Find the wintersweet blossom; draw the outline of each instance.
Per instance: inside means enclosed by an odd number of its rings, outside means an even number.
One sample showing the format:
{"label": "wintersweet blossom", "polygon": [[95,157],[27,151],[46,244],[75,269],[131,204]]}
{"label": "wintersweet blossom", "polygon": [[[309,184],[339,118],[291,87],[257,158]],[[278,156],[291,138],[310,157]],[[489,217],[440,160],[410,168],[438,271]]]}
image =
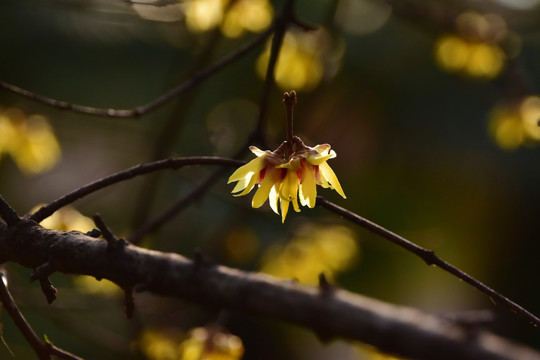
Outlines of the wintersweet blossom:
{"label": "wintersweet blossom", "polygon": [[335,151],[330,149],[330,145],[324,144],[313,147],[306,146],[299,137],[294,136],[290,145],[287,141],[274,151],[267,150],[263,151],[254,146],[249,148],[257,157],[245,165],[237,169],[228,179],[228,183],[237,182],[232,192],[236,196],[242,196],[248,194],[257,184],[258,187],[252,200],[252,208],[259,208],[269,199],[270,206],[275,213],[279,215],[278,204],[279,199],[282,218],[284,223],[291,202],[296,213],[300,211],[298,201],[303,206],[307,206],[311,208],[315,206],[317,192],[316,185],[336,190],[342,197],[346,198],[341,186],[334,172],[326,162],[330,159],[336,157]]}

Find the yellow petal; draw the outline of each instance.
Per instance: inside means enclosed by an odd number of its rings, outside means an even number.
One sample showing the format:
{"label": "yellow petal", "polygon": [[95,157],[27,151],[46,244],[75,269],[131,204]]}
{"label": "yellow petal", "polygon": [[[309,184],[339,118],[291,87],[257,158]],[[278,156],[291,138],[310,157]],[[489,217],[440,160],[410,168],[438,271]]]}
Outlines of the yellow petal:
{"label": "yellow petal", "polygon": [[257,157],[239,168],[229,177],[228,182],[229,183],[239,180],[250,175],[250,173],[258,174],[258,172],[264,168],[265,164],[265,157]]}
{"label": "yellow petal", "polygon": [[279,215],[278,206],[278,201],[279,197],[276,189],[276,185],[272,186],[272,187],[270,191],[269,198],[269,202],[270,206],[275,213]]}
{"label": "yellow petal", "polygon": [[280,198],[280,202],[282,215],[282,223],[284,223],[288,211],[289,205],[289,201],[282,198]]}
{"label": "yellow petal", "polygon": [[262,156],[267,155],[267,152],[260,149],[254,146],[250,146],[249,148],[251,152],[255,154],[257,157],[261,157]]}
{"label": "yellow petal", "polygon": [[300,207],[299,209],[298,201],[296,196],[294,196],[293,198],[292,196],[291,202],[293,203],[293,207],[295,211],[296,212],[300,212]]}
{"label": "yellow petal", "polygon": [[239,180],[238,181],[234,188],[231,192],[234,193],[244,190],[247,187],[251,180],[254,175],[255,174],[249,173],[252,175],[249,175]]}
{"label": "yellow petal", "polygon": [[320,144],[318,145],[317,145],[313,148],[321,155],[326,155],[329,153],[331,146],[328,144]]}
{"label": "yellow petal", "polygon": [[315,165],[319,165],[325,162],[329,159],[333,158],[337,155],[336,154],[332,149],[332,152],[330,154],[324,155],[308,155],[307,154],[306,159],[310,164]]}
{"label": "yellow petal", "polygon": [[307,164],[304,166],[304,170],[302,174],[302,182],[299,187],[299,193],[300,201],[303,206],[308,206],[312,209],[315,205],[316,197],[316,184],[314,170],[312,165]]}
{"label": "yellow petal", "polygon": [[252,190],[256,183],[258,178],[258,174],[254,174],[256,175],[252,176],[247,186],[242,193],[236,194],[232,194],[235,196],[242,196],[247,194]]}
{"label": "yellow petal", "polygon": [[270,175],[273,175],[267,173],[262,182],[259,188],[255,194],[252,201],[252,206],[253,208],[257,208],[261,207],[268,198],[271,190],[274,184],[273,178],[276,178]]}
{"label": "yellow petal", "polygon": [[327,163],[324,163],[319,166],[319,169],[322,175],[321,177],[326,179],[330,184],[332,188],[336,190],[343,198],[347,198],[346,197],[336,176],[334,172]]}

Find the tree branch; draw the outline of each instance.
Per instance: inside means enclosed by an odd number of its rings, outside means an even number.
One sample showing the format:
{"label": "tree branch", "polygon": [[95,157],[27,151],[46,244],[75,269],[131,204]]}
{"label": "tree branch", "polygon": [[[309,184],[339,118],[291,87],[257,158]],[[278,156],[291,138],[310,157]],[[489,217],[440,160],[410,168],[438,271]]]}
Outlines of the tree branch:
{"label": "tree branch", "polygon": [[143,164],[140,164],[90,183],[65,195],[58,199],[42,207],[28,217],[33,221],[40,222],[62,207],[72,203],[77,200],[85,196],[111,185],[145,174],[165,169],[178,169],[185,166],[194,165],[214,165],[231,166],[236,167],[244,164],[244,161],[215,157],[188,157],[184,158],[171,158]]}
{"label": "tree branch", "polygon": [[522,316],[535,326],[540,326],[540,318],[539,318],[521,306],[459,269],[447,262],[437,257],[433,251],[421,247],[398,235],[358,215],[327,200],[319,196],[317,198],[317,205],[321,206],[364,228],[386,239],[423,259],[429,265],[434,265],[448,272],[471,285],[489,296],[495,301],[503,304],[514,312]]}
{"label": "tree branch", "polygon": [[274,30],[273,25],[252,40],[212,65],[204,69],[197,72],[187,80],[178,85],[147,104],[130,109],[110,109],[100,108],[69,103],[35,93],[9,83],[0,79],[0,87],[34,101],[41,103],[60,109],[73,111],[74,112],[106,117],[117,118],[130,118],[140,116],[150,112],[162,106],[175,97],[188,90],[194,87],[215,73],[244,55],[257,46],[262,43],[272,34]]}
{"label": "tree branch", "polygon": [[297,284],[291,281],[280,281],[270,276],[242,271],[193,261],[176,254],[147,250],[129,244],[115,252],[107,251],[107,243],[90,237],[78,232],[64,232],[45,229],[32,221],[26,220],[8,231],[6,223],[0,220],[0,251],[5,261],[13,261],[27,267],[34,268],[54,257],[56,268],[63,273],[74,274],[84,274],[112,280],[124,289],[143,289],[158,295],[177,297],[202,304],[225,308],[257,316],[273,318],[309,328],[324,337],[338,337],[360,341],[377,347],[383,351],[417,359],[493,359],[502,360],[519,359],[540,360],[539,353],[484,331],[471,331],[447,320],[411,308],[396,306],[338,289],[329,290]]}
{"label": "tree branch", "polygon": [[50,355],[52,354],[62,359],[75,360],[82,360],[82,359],[68,352],[57,347],[50,343],[43,342],[37,335],[21,313],[3,280],[5,275],[3,272],[0,277],[0,300],[3,305],[3,307],[31,346],[40,360],[50,360]]}

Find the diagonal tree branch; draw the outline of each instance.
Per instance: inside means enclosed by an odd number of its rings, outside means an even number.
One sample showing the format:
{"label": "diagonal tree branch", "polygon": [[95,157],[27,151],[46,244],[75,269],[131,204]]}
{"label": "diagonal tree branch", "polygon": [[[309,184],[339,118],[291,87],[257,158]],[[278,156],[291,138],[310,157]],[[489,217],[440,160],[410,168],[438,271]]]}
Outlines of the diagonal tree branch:
{"label": "diagonal tree branch", "polygon": [[360,341],[375,346],[383,351],[417,359],[460,360],[479,359],[511,360],[516,359],[540,360],[540,353],[481,330],[472,331],[442,318],[410,308],[393,305],[338,289],[323,291],[328,285],[322,288],[305,286],[289,281],[282,281],[266,275],[242,271],[191,260],[176,254],[147,250],[129,244],[114,251],[107,250],[107,243],[76,232],[64,232],[45,229],[32,221],[23,220],[20,224],[8,230],[6,223],[0,220],[0,252],[3,261],[13,261],[32,269],[53,258],[57,270],[70,274],[84,274],[112,280],[123,288],[143,289],[158,295],[176,297],[199,303],[238,311],[255,316],[274,318],[311,329],[324,338],[337,337]]}
{"label": "diagonal tree branch", "polygon": [[495,301],[503,304],[508,308],[526,318],[529,322],[535,326],[540,326],[540,318],[539,318],[521,306],[459,269],[436,256],[434,251],[423,248],[396,234],[358,215],[327,200],[319,196],[317,198],[317,205],[321,206],[370,231],[384,238],[418,256],[422,259],[429,265],[434,265],[446,271],[476,288],[489,296]]}
{"label": "diagonal tree branch", "polygon": [[4,81],[0,79],[0,87],[17,94],[38,102],[60,109],[73,111],[74,112],[106,117],[117,118],[131,118],[143,115],[152,111],[160,107],[184,92],[189,90],[239,58],[254,48],[261,44],[272,34],[274,30],[273,26],[270,27],[250,41],[212,65],[204,69],[197,72],[188,79],[145,105],[139,106],[132,109],[107,109],[69,103],[35,93]]}
{"label": "diagonal tree branch", "polygon": [[244,164],[244,161],[215,157],[188,157],[184,158],[171,158],[143,164],[138,165],[116,173],[88,184],[67,194],[56,200],[42,207],[28,217],[33,221],[40,222],[51,215],[60,208],[94,192],[114,184],[145,174],[165,169],[178,169],[185,166],[194,165],[217,165],[237,167]]}

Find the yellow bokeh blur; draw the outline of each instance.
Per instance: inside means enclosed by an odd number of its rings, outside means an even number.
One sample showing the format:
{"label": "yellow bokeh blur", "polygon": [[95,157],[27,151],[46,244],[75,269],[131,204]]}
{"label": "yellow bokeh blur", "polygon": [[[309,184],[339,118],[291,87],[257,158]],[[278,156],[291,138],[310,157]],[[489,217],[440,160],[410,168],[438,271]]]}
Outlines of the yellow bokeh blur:
{"label": "yellow bokeh blur", "polygon": [[[443,69],[449,72],[459,73],[470,77],[490,79],[498,76],[504,68],[507,57],[499,43],[507,37],[508,33],[505,21],[500,16],[492,14],[484,15],[472,12],[466,12],[459,15],[456,20],[456,33],[443,35],[437,41],[435,45],[435,58],[438,65]],[[519,51],[514,46],[511,56],[516,56]]]}
{"label": "yellow bokeh blur", "polygon": [[[85,233],[94,229],[95,227],[93,220],[83,215],[73,207],[68,205],[61,208],[52,214],[52,215],[40,222],[43,227],[50,229],[62,231],[69,231],[76,230]],[[29,213],[33,213],[45,204],[38,204]]]}
{"label": "yellow bokeh blur", "polygon": [[0,154],[9,154],[22,172],[28,174],[37,174],[48,170],[57,163],[60,157],[60,147],[56,138],[46,119],[40,115],[27,116],[17,108],[12,108],[4,111],[0,110]]}
{"label": "yellow bokeh blur", "polygon": [[240,228],[236,228],[229,233],[224,240],[225,252],[229,261],[236,264],[244,264],[252,260],[256,256],[259,246],[259,239],[255,231],[248,227],[244,227]]}
{"label": "yellow bokeh blur", "polygon": [[[330,38],[322,28],[318,30],[310,32],[291,31],[286,33],[284,37],[283,42],[274,73],[277,85],[282,89],[286,90],[291,89],[308,91],[314,89],[322,80],[324,73],[324,58],[329,47]],[[270,40],[267,44],[266,48],[257,60],[256,67],[257,74],[264,79],[266,75],[272,41]]]}
{"label": "yellow bokeh blur", "polygon": [[202,327],[191,330],[188,336],[181,344],[179,349],[180,357],[177,359],[184,360],[238,360],[243,356],[244,350],[243,344],[240,338],[234,335],[225,332],[215,327]]}
{"label": "yellow bokeh blur", "polygon": [[356,343],[355,347],[360,359],[365,360],[406,360],[403,358],[394,356],[383,353],[379,351],[375,348],[371,346],[360,343]]}
{"label": "yellow bokeh blur", "polygon": [[450,72],[459,72],[473,77],[486,78],[493,78],[499,75],[503,68],[506,57],[504,53],[497,45],[485,43],[467,41],[459,37],[452,35],[448,35],[439,39],[435,47],[435,54],[437,62],[440,67]]}
{"label": "yellow bokeh blur", "polygon": [[227,332],[219,326],[210,326],[206,327],[193,328],[186,336],[173,329],[147,329],[142,332],[138,341],[138,345],[142,353],[150,360],[240,360],[244,353],[244,349],[243,344],[240,338]]}
{"label": "yellow bokeh blur", "polygon": [[273,15],[273,8],[268,0],[192,0],[184,4],[184,9],[186,25],[190,31],[197,33],[211,30],[219,26],[224,35],[231,38],[239,37],[247,31],[254,32],[260,32],[270,25]]}
{"label": "yellow bokeh blur", "polygon": [[182,359],[179,350],[179,345],[182,339],[182,335],[176,331],[147,328],[141,334],[138,341],[138,344],[141,351],[149,360],[178,360]]}
{"label": "yellow bokeh blur", "polygon": [[97,280],[95,277],[83,275],[77,275],[72,278],[73,284],[77,289],[87,294],[98,296],[110,297],[118,295],[122,293],[122,289],[114,283],[106,279]]}
{"label": "yellow bokeh blur", "polygon": [[536,96],[528,96],[520,100],[501,104],[495,107],[490,115],[489,122],[489,129],[491,135],[495,141],[502,149],[509,150],[513,150],[518,148],[523,145],[528,146],[536,145],[540,140],[540,128],[539,124],[540,118],[540,97]]}
{"label": "yellow bokeh blur", "polygon": [[339,273],[344,271],[351,267],[358,258],[359,254],[359,249],[353,232],[347,227],[334,225],[330,226],[308,224],[303,226],[293,238],[284,246],[276,245],[269,247],[262,261],[261,271],[282,278],[293,278],[303,283],[314,285],[318,284],[320,274],[324,273],[327,278],[331,280]]}

